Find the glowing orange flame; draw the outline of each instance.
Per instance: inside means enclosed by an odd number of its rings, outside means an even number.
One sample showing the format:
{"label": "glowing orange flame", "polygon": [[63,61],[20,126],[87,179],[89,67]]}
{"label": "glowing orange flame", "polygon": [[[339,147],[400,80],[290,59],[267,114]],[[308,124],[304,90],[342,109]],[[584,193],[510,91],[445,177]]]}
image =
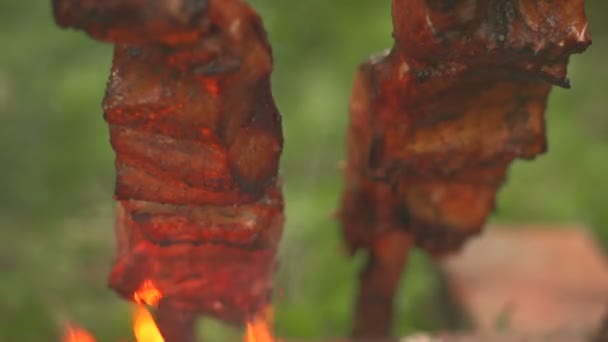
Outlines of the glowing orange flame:
{"label": "glowing orange flame", "polygon": [[274,342],[275,340],[272,333],[272,327],[274,319],[274,314],[272,306],[267,306],[251,320],[247,322],[246,331],[245,342]]}
{"label": "glowing orange flame", "polygon": [[134,327],[134,332],[137,342],[165,342],[150,312],[146,308],[142,306],[138,306],[135,316]]}
{"label": "glowing orange flame", "polygon": [[[145,305],[153,306],[157,304],[162,297],[162,292],[149,280],[145,280],[140,289],[133,294],[133,298],[138,304],[136,309],[133,328],[135,337],[137,342],[165,342],[152,315]],[[263,309],[248,322],[247,321],[246,330],[245,342],[283,342],[275,339],[272,332],[272,328],[274,320],[274,309],[269,305]],[[93,336],[85,330],[74,326],[68,326],[68,329],[62,342],[96,342]]]}
{"label": "glowing orange flame", "polygon": [[94,337],[90,333],[83,329],[76,326],[68,325],[67,331],[63,339],[63,342],[95,342]]}
{"label": "glowing orange flame", "polygon": [[134,332],[137,342],[165,342],[150,312],[144,305],[155,306],[163,296],[159,289],[155,286],[151,280],[145,280],[139,290],[134,293],[133,298],[139,305],[136,310],[134,324]]}
{"label": "glowing orange flame", "polygon": [[138,291],[134,293],[133,297],[135,301],[139,304],[145,304],[151,306],[156,305],[162,297],[161,292],[155,286],[151,280],[145,280],[141,287]]}

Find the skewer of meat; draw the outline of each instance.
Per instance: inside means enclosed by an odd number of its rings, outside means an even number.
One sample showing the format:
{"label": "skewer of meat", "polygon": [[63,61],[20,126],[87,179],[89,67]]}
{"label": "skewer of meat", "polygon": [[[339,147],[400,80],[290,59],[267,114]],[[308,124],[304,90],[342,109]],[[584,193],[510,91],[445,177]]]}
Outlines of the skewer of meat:
{"label": "skewer of meat", "polygon": [[240,325],[252,317],[270,302],[272,276],[276,267],[275,256],[283,226],[283,202],[277,171],[283,142],[280,117],[271,94],[272,55],[261,21],[252,8],[241,0],[53,0],[55,18],[61,26],[82,29],[95,39],[116,43],[112,70],[103,105],[104,117],[109,124],[111,143],[116,153],[117,255],[109,283],[112,288],[129,300],[146,284],[152,284],[162,295],[157,322],[166,342],[194,340],[193,319],[201,313]]}
{"label": "skewer of meat", "polygon": [[363,250],[368,253],[368,262],[360,275],[360,285],[353,335],[357,337],[389,336],[393,318],[393,301],[410,248],[416,246],[438,256],[458,250],[466,240],[479,233],[495,205],[496,193],[503,182],[509,165],[516,159],[531,159],[546,150],[544,113],[551,86],[569,87],[565,72],[570,54],[583,52],[590,43],[582,0],[567,1],[463,0],[393,0],[394,46],[391,50],[373,57],[359,67],[353,87],[344,190],[340,215],[345,239],[352,252]]}

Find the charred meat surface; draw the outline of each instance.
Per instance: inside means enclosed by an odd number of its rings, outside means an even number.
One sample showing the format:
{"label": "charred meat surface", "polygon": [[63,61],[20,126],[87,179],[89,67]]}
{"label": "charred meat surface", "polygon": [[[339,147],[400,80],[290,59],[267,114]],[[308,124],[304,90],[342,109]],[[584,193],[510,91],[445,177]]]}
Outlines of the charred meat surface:
{"label": "charred meat surface", "polygon": [[71,27],[84,30],[95,39],[112,42],[125,42],[132,43],[155,42],[161,41],[170,43],[195,41],[204,34],[209,24],[206,13],[210,0],[114,0],[53,0],[53,8],[56,20],[59,25],[65,27]]}
{"label": "charred meat surface", "polygon": [[[479,0],[393,0],[394,46],[392,50],[374,56],[360,66],[356,75],[351,99],[344,189],[340,214],[344,237],[352,252],[366,250],[369,262],[360,275],[360,290],[353,334],[357,337],[377,337],[390,335],[392,315],[392,301],[410,246],[417,246],[437,256],[456,251],[471,237],[480,233],[488,217],[495,208],[496,195],[505,178],[510,164],[517,159],[532,159],[547,149],[544,112],[552,85],[567,87],[566,66],[570,55],[584,50],[591,43],[582,0],[567,1]],[[374,312],[383,319],[371,319],[369,312]]]}
{"label": "charred meat surface", "polygon": [[491,74],[505,68],[512,73],[519,73],[533,79],[542,78],[563,86],[567,85],[566,78],[566,64],[570,55],[584,51],[590,43],[590,38],[583,0],[455,0],[451,1],[433,0],[392,0],[395,43],[395,48],[402,52],[415,71],[440,75],[452,75],[470,71],[479,71],[486,68]]}
{"label": "charred meat surface", "polygon": [[[132,300],[134,294],[144,283],[151,282],[162,294],[160,305],[163,317],[170,318],[172,312],[186,315],[181,324],[191,326],[189,317],[204,314],[240,325],[269,303],[272,289],[271,282],[276,266],[275,257],[283,226],[283,201],[277,172],[283,143],[280,115],[271,94],[272,54],[261,20],[250,6],[239,0],[115,0],[103,1],[81,0],[53,0],[55,16],[61,26],[84,30],[95,39],[116,43],[112,69],[103,105],[104,117],[109,124],[111,144],[116,153],[117,247],[117,256],[109,283],[122,297]],[[159,323],[168,341],[179,341],[180,337],[169,337],[178,330],[171,327],[171,318]]]}

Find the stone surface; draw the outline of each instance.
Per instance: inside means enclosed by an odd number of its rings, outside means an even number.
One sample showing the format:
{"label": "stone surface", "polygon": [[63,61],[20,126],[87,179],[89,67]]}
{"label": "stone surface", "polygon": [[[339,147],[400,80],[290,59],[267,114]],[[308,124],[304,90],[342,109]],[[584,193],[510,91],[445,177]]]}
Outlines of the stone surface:
{"label": "stone surface", "polygon": [[506,229],[495,227],[488,229],[482,237],[473,241],[458,255],[444,259],[441,266],[447,277],[450,290],[480,331],[494,331],[499,328],[511,332],[560,336],[564,336],[566,331],[590,334],[598,329],[603,316],[608,313],[608,262],[587,231],[580,226],[559,228],[542,226],[529,226],[524,229]]}

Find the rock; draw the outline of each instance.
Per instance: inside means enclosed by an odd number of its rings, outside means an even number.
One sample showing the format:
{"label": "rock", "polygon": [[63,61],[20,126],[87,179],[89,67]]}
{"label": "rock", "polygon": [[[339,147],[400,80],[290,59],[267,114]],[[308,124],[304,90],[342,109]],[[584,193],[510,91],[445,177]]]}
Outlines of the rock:
{"label": "rock", "polygon": [[447,276],[448,285],[457,302],[461,304],[479,330],[488,332],[500,329],[511,332],[560,336],[560,332],[570,331],[591,334],[598,329],[601,321],[608,308],[608,264],[606,258],[585,229],[577,226],[569,227],[528,226],[523,229],[500,229],[505,227],[495,227],[489,230],[480,238],[473,241],[458,255],[444,259],[440,266]]}

